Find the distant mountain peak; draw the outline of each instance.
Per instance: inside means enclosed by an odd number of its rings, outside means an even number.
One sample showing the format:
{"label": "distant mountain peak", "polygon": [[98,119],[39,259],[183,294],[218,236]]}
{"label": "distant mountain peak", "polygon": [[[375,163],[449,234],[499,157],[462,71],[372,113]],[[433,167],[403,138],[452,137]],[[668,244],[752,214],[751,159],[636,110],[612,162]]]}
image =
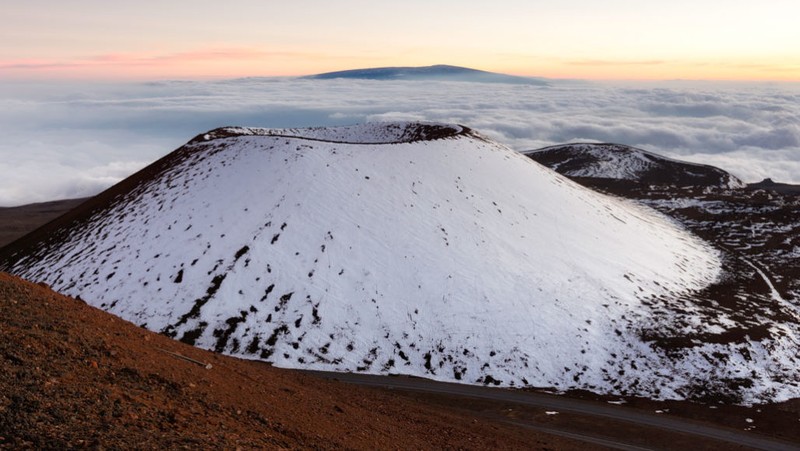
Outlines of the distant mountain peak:
{"label": "distant mountain peak", "polygon": [[516,76],[445,64],[427,66],[411,67],[385,67],[356,69],[331,72],[307,76],[301,78],[308,79],[324,80],[331,79],[389,80],[426,81],[454,81],[492,83],[521,84],[527,85],[544,86],[549,85],[545,80],[538,78]]}

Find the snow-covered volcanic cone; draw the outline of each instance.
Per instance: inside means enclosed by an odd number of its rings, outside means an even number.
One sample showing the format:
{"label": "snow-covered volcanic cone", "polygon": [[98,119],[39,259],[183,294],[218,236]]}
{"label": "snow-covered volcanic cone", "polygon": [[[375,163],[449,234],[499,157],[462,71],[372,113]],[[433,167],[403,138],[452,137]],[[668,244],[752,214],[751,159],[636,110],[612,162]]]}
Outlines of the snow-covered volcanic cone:
{"label": "snow-covered volcanic cone", "polygon": [[716,167],[671,159],[639,148],[618,144],[573,143],[553,146],[531,151],[524,152],[529,157],[569,177],[623,180],[649,185],[694,186],[724,188],[742,188],[746,186],[743,182],[731,174]]}
{"label": "snow-covered volcanic cone", "polygon": [[[223,128],[201,136],[105,193],[78,211],[6,249],[0,266],[144,326],[198,346],[248,358],[265,359],[280,366],[377,373],[402,373],[470,383],[547,386],[678,398],[694,373],[710,366],[705,360],[679,361],[642,340],[637,327],[662,300],[686,296],[714,281],[721,271],[717,253],[689,233],[650,210],[587,190],[520,154],[460,126],[404,123],[294,130]],[[757,353],[744,369],[760,363]],[[695,329],[710,327],[699,317]]]}

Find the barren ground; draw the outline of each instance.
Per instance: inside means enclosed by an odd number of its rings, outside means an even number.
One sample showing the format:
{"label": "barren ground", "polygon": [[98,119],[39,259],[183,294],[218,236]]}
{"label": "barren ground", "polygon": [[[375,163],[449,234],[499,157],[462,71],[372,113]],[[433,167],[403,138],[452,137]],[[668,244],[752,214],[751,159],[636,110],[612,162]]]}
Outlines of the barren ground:
{"label": "barren ground", "polygon": [[[426,449],[463,448],[488,449],[575,448],[580,443],[514,427],[385,392],[326,381],[298,373],[203,351],[145,330],[78,301],[5,274],[0,276],[0,447],[61,449],[68,448],[229,449],[242,448],[389,449]],[[177,356],[181,355],[212,366],[208,368]]]}

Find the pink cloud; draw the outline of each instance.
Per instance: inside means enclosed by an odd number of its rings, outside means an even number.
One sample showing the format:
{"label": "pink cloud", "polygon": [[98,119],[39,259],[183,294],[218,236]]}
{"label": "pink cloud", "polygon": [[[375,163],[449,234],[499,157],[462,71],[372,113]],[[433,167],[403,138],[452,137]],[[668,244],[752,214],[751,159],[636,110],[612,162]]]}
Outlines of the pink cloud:
{"label": "pink cloud", "polygon": [[305,52],[277,51],[266,51],[257,49],[241,48],[230,48],[226,49],[214,49],[158,54],[114,53],[88,56],[65,60],[12,60],[0,61],[0,70],[35,71],[44,71],[77,69],[135,67],[149,66],[154,67],[163,67],[175,64],[227,62],[237,61],[242,62],[256,62],[271,58],[293,59],[302,58],[314,59],[323,57],[323,55]]}

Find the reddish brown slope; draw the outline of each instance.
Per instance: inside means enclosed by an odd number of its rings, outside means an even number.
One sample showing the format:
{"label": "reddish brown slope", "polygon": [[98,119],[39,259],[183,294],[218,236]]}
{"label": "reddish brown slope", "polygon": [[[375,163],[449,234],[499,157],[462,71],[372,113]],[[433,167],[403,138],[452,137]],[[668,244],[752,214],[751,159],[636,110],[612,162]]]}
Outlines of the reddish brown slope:
{"label": "reddish brown slope", "polygon": [[[491,423],[379,391],[319,380],[313,377],[199,350],[147,331],[83,303],[0,272],[0,447],[27,447],[57,449],[74,447],[231,449],[242,448],[393,448],[416,449],[445,448],[571,448],[586,445]],[[179,358],[174,353],[213,365],[210,369]]]}

